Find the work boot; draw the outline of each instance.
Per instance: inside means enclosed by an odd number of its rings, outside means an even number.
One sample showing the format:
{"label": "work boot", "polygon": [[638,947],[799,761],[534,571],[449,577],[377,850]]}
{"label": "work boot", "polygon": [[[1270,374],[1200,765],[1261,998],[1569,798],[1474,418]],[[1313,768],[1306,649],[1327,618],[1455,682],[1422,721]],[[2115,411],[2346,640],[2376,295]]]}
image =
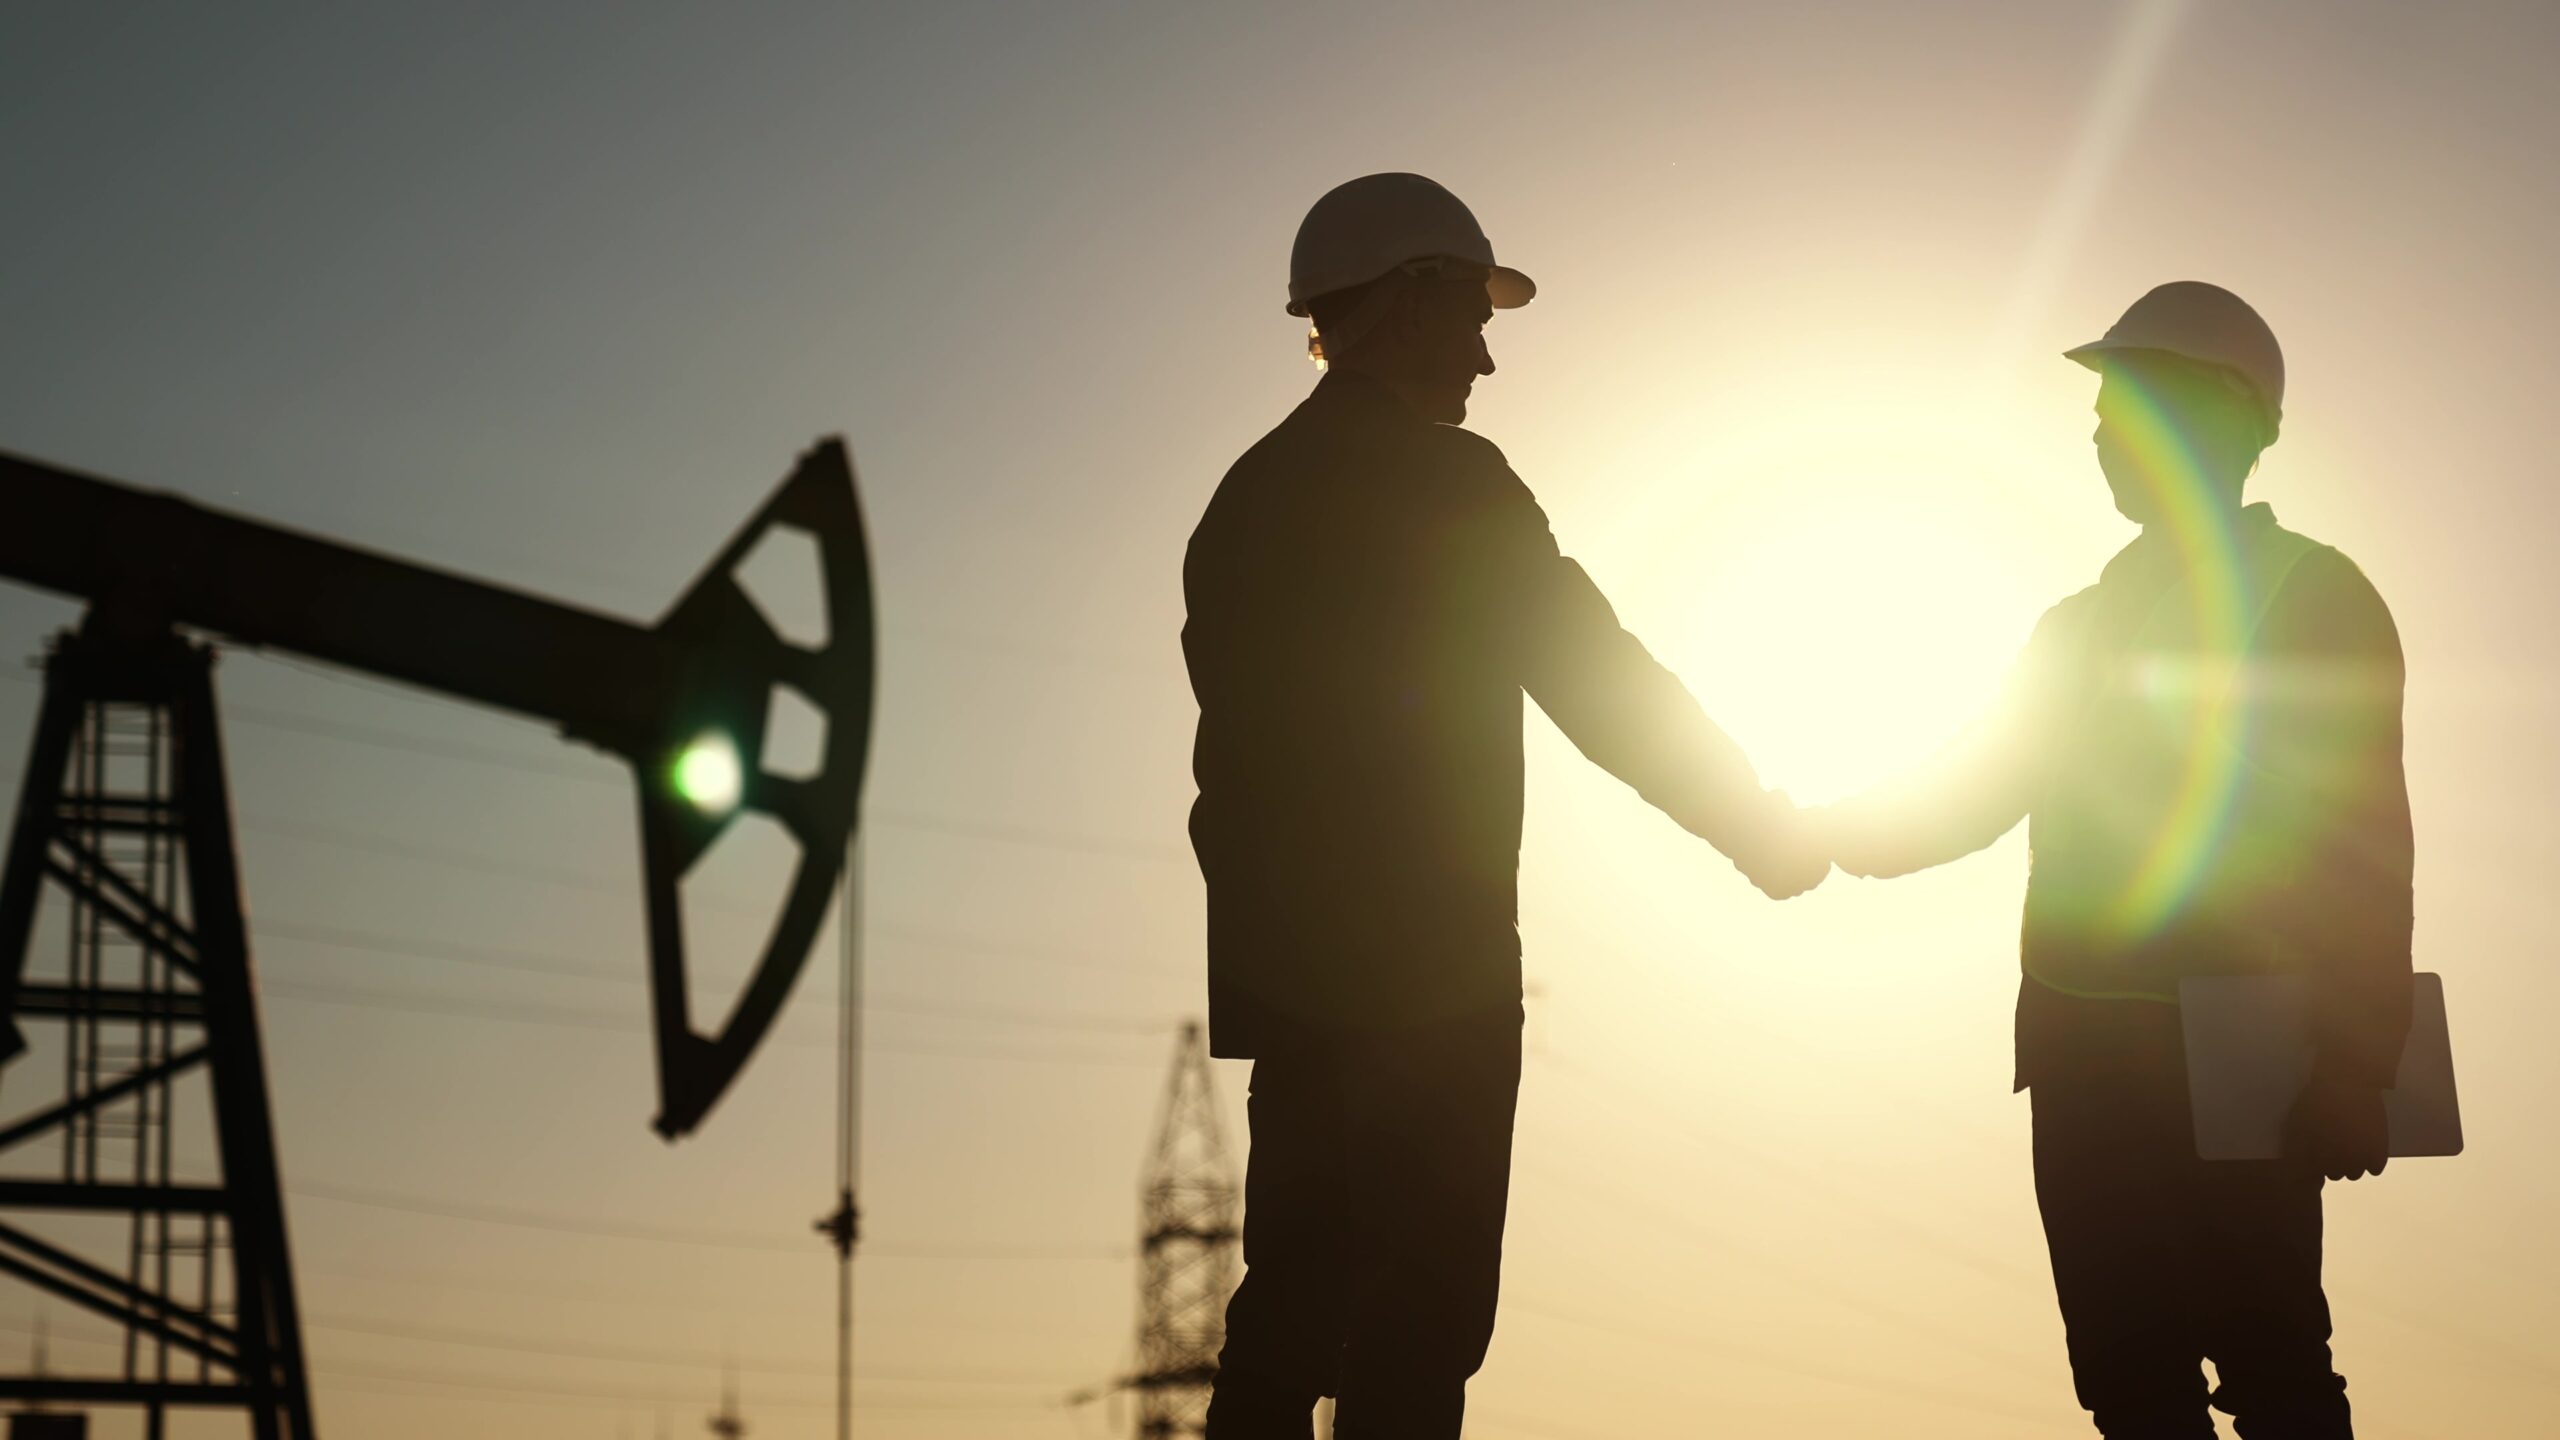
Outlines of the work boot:
{"label": "work boot", "polygon": [[2234,1428],[2242,1440],[2354,1440],[2350,1408],[2343,1378],[2333,1375],[2306,1385],[2271,1394],[2266,1386],[2234,1393],[2235,1387],[2227,1383],[2214,1391],[2213,1406],[2234,1417]]}

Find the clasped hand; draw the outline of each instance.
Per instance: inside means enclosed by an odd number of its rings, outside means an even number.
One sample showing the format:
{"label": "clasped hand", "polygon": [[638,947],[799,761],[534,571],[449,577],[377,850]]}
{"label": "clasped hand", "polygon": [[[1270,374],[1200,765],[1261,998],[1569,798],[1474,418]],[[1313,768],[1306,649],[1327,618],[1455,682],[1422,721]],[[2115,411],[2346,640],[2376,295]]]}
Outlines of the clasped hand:
{"label": "clasped hand", "polygon": [[1751,883],[1772,899],[1785,900],[1809,891],[1826,879],[1833,865],[1831,849],[1817,813],[1801,808],[1780,791],[1768,792],[1768,804],[1752,830],[1732,853],[1733,861]]}

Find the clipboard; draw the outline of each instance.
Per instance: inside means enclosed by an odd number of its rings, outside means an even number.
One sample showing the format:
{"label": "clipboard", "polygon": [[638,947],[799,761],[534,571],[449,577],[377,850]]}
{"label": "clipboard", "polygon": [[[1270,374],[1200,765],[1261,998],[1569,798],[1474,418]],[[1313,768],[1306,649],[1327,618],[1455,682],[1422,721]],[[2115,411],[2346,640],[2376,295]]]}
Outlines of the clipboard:
{"label": "clipboard", "polygon": [[[2181,980],[2179,996],[2197,1155],[2208,1160],[2260,1160],[2281,1158],[2283,1124],[2310,1074],[2313,1058],[2308,1019],[2306,980],[2299,976],[2213,976]],[[2464,1146],[2441,977],[2433,972],[2413,975],[2412,1023],[2393,1088],[2385,1093],[2390,1157],[2459,1155]]]}

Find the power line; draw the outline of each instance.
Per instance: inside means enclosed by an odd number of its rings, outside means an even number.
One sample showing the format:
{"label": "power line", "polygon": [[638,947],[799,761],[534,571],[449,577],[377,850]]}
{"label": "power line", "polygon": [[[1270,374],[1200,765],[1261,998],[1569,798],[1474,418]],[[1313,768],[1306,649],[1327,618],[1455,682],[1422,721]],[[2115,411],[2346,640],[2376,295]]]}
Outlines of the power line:
{"label": "power line", "polygon": [[[619,1363],[683,1366],[711,1370],[733,1367],[747,1373],[793,1376],[830,1376],[836,1372],[832,1361],[740,1360],[733,1356],[668,1347],[630,1346],[579,1343],[525,1333],[430,1325],[374,1317],[321,1314],[305,1321],[314,1329],[507,1352]],[[888,1383],[1023,1387],[1053,1390],[1073,1383],[1072,1378],[1014,1370],[937,1366],[881,1366],[862,1371],[859,1378]],[[80,1343],[110,1345],[122,1342],[67,1334],[61,1337]],[[32,1334],[32,1327],[1,1321],[0,1329]]]}
{"label": "power line", "polygon": [[[1838,1057],[1817,1047],[1803,1035],[1774,1026],[1729,1008],[1718,1016],[1719,1025],[1744,1030],[1794,1050],[1819,1064],[1834,1064]],[[1567,921],[1558,927],[1574,934],[1580,953],[1607,955],[1627,960],[1637,968],[1668,976],[1671,972],[1658,965],[1637,959],[1646,952],[1632,950],[1587,927]],[[1961,1132],[1988,1151],[2006,1157],[2013,1152],[2008,1138],[1981,1128],[1972,1115],[1942,1102],[1932,1104],[1948,1128]]]}
{"label": "power line", "polygon": [[[261,978],[260,993],[270,998],[445,1018],[470,1018],[555,1028],[633,1035],[649,1034],[649,1026],[636,1014],[524,1002],[502,1002],[368,990],[324,982]],[[872,1041],[873,1048],[902,1055],[938,1058],[1153,1069],[1153,1063],[1142,1056],[936,1044],[906,1040]],[[769,1038],[770,1043],[797,1048],[824,1048],[834,1043],[829,1037],[777,1029]]]}
{"label": "power line", "polygon": [[298,1178],[285,1187],[296,1198],[315,1199],[410,1214],[553,1232],[712,1248],[806,1254],[807,1244],[798,1238],[761,1233],[700,1230],[516,1209],[470,1202],[433,1200],[394,1192]]}
{"label": "power line", "polygon": [[[628,776],[527,754],[503,747],[448,740],[365,723],[325,719],[257,706],[225,703],[225,718],[281,731],[594,784],[622,784]],[[1193,859],[1188,849],[1136,840],[1030,826],[962,820],[918,811],[874,810],[865,813],[868,823],[921,832],[1074,853],[1188,865]],[[26,683],[42,684],[40,675],[5,670],[0,675]]]}
{"label": "power line", "polygon": [[1860,1288],[1828,1280],[1807,1267],[1785,1263],[1764,1249],[1737,1245],[1729,1235],[1695,1223],[1686,1216],[1650,1203],[1647,1197],[1535,1164],[1520,1167],[1600,1200],[1614,1215],[1641,1217],[1725,1255],[1742,1254],[1786,1275],[1792,1283],[1820,1292],[1832,1300],[1897,1329],[1902,1329],[2022,1376],[2042,1377],[2048,1369],[2025,1357],[1974,1340],[1939,1323],[1936,1317],[1885,1303]]}
{"label": "power line", "polygon": [[1772,1369],[1903,1399],[1912,1399],[1982,1415],[2048,1425],[2054,1418],[2051,1413],[2015,1408],[1975,1394],[1909,1380],[1804,1362],[1781,1351],[1722,1338],[1701,1337],[1687,1332],[1672,1336],[1559,1308],[1540,1301],[1506,1298],[1506,1307],[1691,1354],[1705,1346],[1749,1358]]}
{"label": "power line", "polygon": [[[1819,1169],[1726,1136],[1721,1142],[1728,1151],[1749,1158],[1755,1165],[1789,1179],[1804,1192],[1839,1208],[1851,1210],[1964,1268],[2016,1288],[2041,1293],[2043,1282],[2013,1263],[1948,1238],[1896,1212],[1848,1192]],[[1702,1154],[1685,1126],[1657,1109],[1651,1096],[1568,1057],[1543,1049],[1536,1056],[1544,1065],[1598,1087],[1614,1090],[1623,1102],[1654,1112],[1657,1129],[1675,1144]],[[1705,1157],[1720,1163],[1731,1159],[1731,1154]]]}
{"label": "power line", "polygon": [[[535,1230],[647,1242],[804,1255],[809,1251],[806,1239],[754,1232],[694,1229],[424,1197],[322,1181],[296,1180],[286,1187],[295,1196],[404,1213]],[[958,1245],[895,1245],[883,1247],[866,1244],[864,1253],[888,1258],[973,1261],[1124,1260],[1134,1253],[1128,1246],[1063,1247]]]}
{"label": "power line", "polygon": [[[353,949],[628,987],[644,986],[646,977],[625,970],[604,968],[559,955],[457,943],[283,919],[260,919],[256,925],[262,936],[334,948]],[[866,1000],[865,1008],[906,1015],[961,1019],[1083,1032],[1151,1036],[1173,1032],[1177,1019],[1049,1011],[1033,1008],[893,995]],[[703,976],[710,986],[739,983],[742,976]]]}
{"label": "power line", "polygon": [[627,776],[531,755],[503,747],[447,740],[356,722],[326,719],[256,706],[225,702],[222,707],[223,718],[283,732],[368,745],[377,748],[467,762],[524,773],[548,775],[593,784],[620,784]]}
{"label": "power line", "polygon": [[1161,978],[1165,973],[1161,967],[1138,965],[1100,953],[1026,942],[1000,940],[895,923],[867,925],[867,933],[927,948],[1008,958],[1030,959],[1077,969]]}
{"label": "power line", "polygon": [[[578,1389],[513,1389],[497,1395],[475,1390],[472,1379],[399,1379],[395,1376],[350,1376],[345,1372],[316,1367],[311,1376],[332,1391],[469,1404],[541,1404],[545,1407],[569,1407],[591,1414],[630,1414],[630,1407],[649,1407],[665,1413],[667,1407],[690,1407],[708,1398],[697,1394],[660,1394],[656,1391],[582,1391]],[[1003,1413],[1026,1421],[1056,1408],[1042,1402],[915,1402],[909,1399],[862,1399],[854,1401],[860,1412],[939,1412],[952,1420],[969,1420],[975,1425],[988,1425],[988,1417]],[[826,1409],[836,1402],[816,1402],[812,1399],[758,1399],[757,1406],[775,1409]]]}
{"label": "power line", "polygon": [[1062,667],[1115,671],[1127,674],[1163,675],[1165,671],[1164,663],[1131,654],[1071,651],[1064,647],[1017,641],[1002,637],[975,634],[939,627],[914,627],[909,633],[947,648],[962,649],[1027,658]]}
{"label": "power line", "polygon": [[[325,1380],[356,1378],[471,1390],[488,1394],[539,1395],[575,1399],[671,1404],[693,1403],[699,1395],[626,1385],[578,1384],[478,1372],[385,1368],[339,1362],[313,1367],[314,1378]],[[959,1398],[895,1397],[861,1402],[864,1408],[887,1410],[1028,1410],[1056,1408],[1055,1400],[972,1400]],[[833,1409],[834,1397],[760,1396],[757,1403],[764,1407],[806,1410]]]}
{"label": "power line", "polygon": [[[313,1379],[339,1385],[349,1381],[370,1381],[480,1392],[478,1398],[545,1397],[567,1400],[660,1404],[691,1404],[703,1398],[695,1393],[598,1382],[572,1382],[480,1372],[388,1367],[343,1361],[312,1367]],[[1060,1408],[1054,1399],[989,1399],[902,1395],[860,1400],[860,1408],[882,1410],[1043,1410]],[[833,1407],[834,1399],[785,1395],[760,1397],[759,1405],[788,1409],[814,1410]],[[109,1349],[120,1347],[120,1341],[47,1328],[50,1340]],[[1008,1381],[947,1382],[1007,1385],[1054,1382]],[[8,1322],[5,1327],[17,1333],[32,1333],[34,1328]]]}
{"label": "power line", "polygon": [[[476,851],[385,837],[342,827],[256,816],[242,821],[244,831],[270,834],[337,849],[353,849],[413,862],[428,863],[499,878],[552,884],[630,899],[637,887],[592,872],[543,862],[495,858]],[[868,924],[870,932],[924,948],[1025,959],[1134,975],[1159,975],[1160,969],[1130,964],[1101,953],[1030,942],[1003,940],[904,924]],[[687,893],[686,904],[733,913],[766,915],[771,906],[733,895]]]}
{"label": "power line", "polygon": [[1194,858],[1188,850],[1176,847],[1027,826],[957,821],[911,811],[884,810],[868,812],[867,820],[904,829],[966,838],[994,840],[1029,847],[1184,865],[1189,865]]}
{"label": "power line", "polygon": [[297,1280],[312,1279],[349,1282],[370,1300],[385,1285],[415,1289],[453,1291],[551,1303],[563,1302],[616,1309],[637,1307],[696,1315],[718,1303],[699,1294],[608,1292],[577,1285],[517,1283],[497,1283],[485,1279],[459,1278],[448,1270],[404,1270],[331,1264],[297,1265]]}
{"label": "power line", "polygon": [[353,950],[477,966],[584,981],[624,984],[645,984],[645,977],[560,956],[505,948],[476,946],[428,938],[260,916],[254,921],[255,938],[285,940],[343,950]]}
{"label": "power line", "polygon": [[[349,1282],[370,1303],[385,1285],[415,1289],[450,1291],[553,1304],[565,1303],[625,1310],[638,1307],[696,1317],[727,1302],[694,1293],[603,1291],[573,1282],[495,1283],[485,1279],[458,1277],[449,1270],[403,1270],[331,1264],[297,1266],[297,1278]],[[1025,1323],[996,1323],[981,1315],[919,1314],[901,1313],[895,1320],[899,1331],[950,1331],[970,1334],[1049,1337],[1055,1333],[1051,1327]]]}
{"label": "power line", "polygon": [[[245,832],[271,835],[335,849],[352,849],[413,863],[424,863],[497,878],[572,888],[623,898],[636,897],[640,888],[636,875],[628,884],[590,871],[536,860],[501,859],[475,851],[399,839],[337,826],[273,817],[251,812],[242,815],[239,828]],[[715,910],[760,913],[766,908],[738,896],[687,893],[686,904]]]}
{"label": "power line", "polygon": [[[446,740],[362,723],[321,719],[255,706],[225,705],[225,715],[243,722],[283,731],[596,784],[623,784],[627,776],[524,754],[499,747]],[[914,811],[874,810],[866,813],[866,822],[922,832],[1086,854],[1188,864],[1192,858],[1187,850],[1145,842],[1019,825],[967,821]]]}
{"label": "power line", "polygon": [[[747,1373],[820,1377],[837,1373],[833,1361],[813,1359],[805,1362],[735,1359],[719,1354],[673,1348],[580,1343],[524,1334],[419,1324],[375,1317],[323,1315],[306,1322],[319,1329],[507,1352],[622,1363],[684,1366],[715,1371],[731,1365]],[[857,1377],[891,1383],[978,1385],[1054,1389],[1074,1382],[1051,1375],[967,1367],[887,1367],[862,1370]]]}

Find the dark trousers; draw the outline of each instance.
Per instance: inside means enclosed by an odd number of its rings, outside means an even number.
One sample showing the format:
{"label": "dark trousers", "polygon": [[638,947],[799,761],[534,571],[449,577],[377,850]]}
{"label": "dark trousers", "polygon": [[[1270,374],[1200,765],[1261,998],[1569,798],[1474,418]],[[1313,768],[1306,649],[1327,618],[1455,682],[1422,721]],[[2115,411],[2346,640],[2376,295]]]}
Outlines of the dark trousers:
{"label": "dark trousers", "polygon": [[[2130,1078],[2121,1073],[2041,1080],[2032,1088],[2034,1173],[2078,1398],[2108,1440],[2209,1440],[2215,1433],[2206,1405],[2229,1412],[2245,1440],[2352,1440],[2345,1382],[2331,1370],[2331,1317],[2321,1286],[2321,1176],[2294,1162],[2205,1161],[2196,1157],[2182,1065]],[[2209,1396],[2199,1367],[2211,1360],[2221,1383]]]}
{"label": "dark trousers", "polygon": [[1247,1272],[1227,1309],[1225,1342],[1207,1422],[1208,1440],[1308,1440],[1318,1397],[1336,1396],[1335,1431],[1346,1440],[1457,1440],[1467,1381],[1481,1365],[1493,1331],[1521,1055],[1521,1013],[1516,1003],[1487,1016],[1382,1034],[1328,1038],[1255,1059],[1249,1099],[1250,1142],[1243,1241]]}

